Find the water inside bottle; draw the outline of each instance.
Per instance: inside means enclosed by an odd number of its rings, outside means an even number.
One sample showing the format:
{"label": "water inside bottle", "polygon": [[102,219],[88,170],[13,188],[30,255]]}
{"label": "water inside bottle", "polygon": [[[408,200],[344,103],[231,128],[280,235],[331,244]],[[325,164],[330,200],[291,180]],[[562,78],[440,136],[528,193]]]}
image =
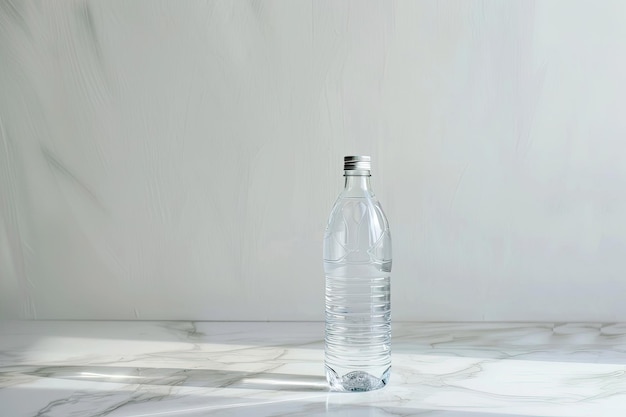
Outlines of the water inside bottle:
{"label": "water inside bottle", "polygon": [[390,352],[391,346],[390,302],[390,275],[387,268],[374,264],[348,265],[325,261],[326,277],[326,373],[331,389],[341,391],[367,391],[381,388],[387,384],[389,378],[391,362]]}

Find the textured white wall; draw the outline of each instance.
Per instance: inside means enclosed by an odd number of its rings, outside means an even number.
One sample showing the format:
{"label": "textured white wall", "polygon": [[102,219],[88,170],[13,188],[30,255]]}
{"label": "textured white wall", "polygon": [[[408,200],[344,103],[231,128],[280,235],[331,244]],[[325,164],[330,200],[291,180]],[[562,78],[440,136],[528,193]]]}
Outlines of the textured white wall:
{"label": "textured white wall", "polygon": [[626,163],[626,77],[626,2],[548,1],[331,2],[277,1],[224,2],[130,1],[7,2],[0,1],[0,317],[132,319],[238,319],[282,320],[323,318],[322,236],[328,212],[342,184],[341,159],[344,154],[371,154],[374,161],[373,184],[389,216],[394,240],[393,307],[395,320],[626,320]]}

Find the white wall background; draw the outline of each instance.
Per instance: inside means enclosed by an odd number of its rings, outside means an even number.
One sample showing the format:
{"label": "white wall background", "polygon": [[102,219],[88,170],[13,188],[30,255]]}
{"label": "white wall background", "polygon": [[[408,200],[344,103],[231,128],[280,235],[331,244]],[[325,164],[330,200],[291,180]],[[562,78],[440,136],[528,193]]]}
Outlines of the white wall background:
{"label": "white wall background", "polygon": [[328,212],[342,185],[341,157],[345,154],[371,154],[374,161],[373,184],[390,219],[394,241],[393,306],[395,320],[626,320],[626,115],[626,2],[550,1],[327,2],[317,1],[110,1],[14,2],[0,1],[0,317],[101,319],[322,320],[323,312],[322,236]]}

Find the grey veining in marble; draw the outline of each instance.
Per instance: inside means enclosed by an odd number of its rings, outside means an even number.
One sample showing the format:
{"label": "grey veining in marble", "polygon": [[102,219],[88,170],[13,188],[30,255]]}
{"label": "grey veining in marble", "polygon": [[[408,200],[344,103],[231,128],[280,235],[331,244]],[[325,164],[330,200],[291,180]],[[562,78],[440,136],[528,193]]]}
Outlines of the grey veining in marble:
{"label": "grey veining in marble", "polygon": [[626,411],[626,324],[568,324],[524,323],[514,324],[394,323],[393,371],[390,385],[381,391],[346,394],[328,392],[323,374],[323,325],[318,323],[127,322],[0,322],[0,417],[103,416],[145,417],[150,416],[435,416],[439,417],[518,416],[623,416]]}

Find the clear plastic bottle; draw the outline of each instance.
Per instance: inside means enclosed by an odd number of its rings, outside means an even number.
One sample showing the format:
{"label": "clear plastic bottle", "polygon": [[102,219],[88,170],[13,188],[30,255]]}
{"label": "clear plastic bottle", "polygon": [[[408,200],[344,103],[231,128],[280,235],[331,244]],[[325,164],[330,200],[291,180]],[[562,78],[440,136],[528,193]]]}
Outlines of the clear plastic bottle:
{"label": "clear plastic bottle", "polygon": [[332,209],[325,235],[323,253],[326,282],[326,314],[325,359],[326,375],[332,391],[368,391],[382,388],[388,383],[391,363],[390,274],[392,264],[390,231],[386,217],[370,186],[370,156],[346,156],[344,160],[345,186]]}

